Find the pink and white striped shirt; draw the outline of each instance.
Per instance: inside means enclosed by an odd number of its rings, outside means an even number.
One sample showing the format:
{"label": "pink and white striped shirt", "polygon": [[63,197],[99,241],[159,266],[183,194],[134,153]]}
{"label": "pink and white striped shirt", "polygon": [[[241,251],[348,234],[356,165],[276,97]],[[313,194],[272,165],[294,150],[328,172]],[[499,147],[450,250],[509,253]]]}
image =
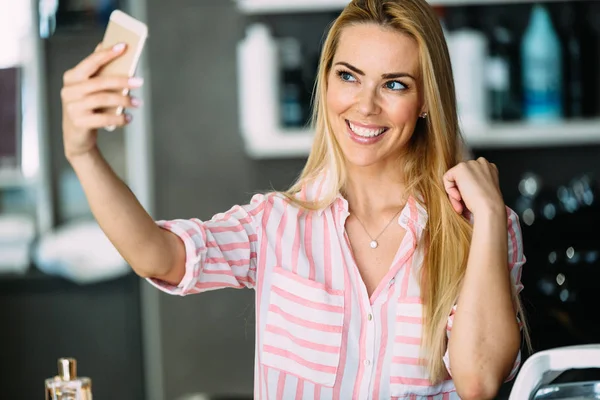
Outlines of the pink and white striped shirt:
{"label": "pink and white striped shirt", "polygon": [[[256,399],[365,399],[450,400],[458,398],[452,379],[433,386],[419,357],[422,332],[422,308],[418,274],[423,262],[423,234],[427,220],[426,210],[416,199],[410,198],[397,221],[407,232],[387,274],[369,298],[354,258],[343,226],[349,214],[347,201],[340,195],[327,207],[318,211],[300,210],[279,194],[261,194],[253,197],[249,205],[237,206],[204,222],[197,219],[156,222],[177,235],[184,241],[187,256],[185,276],[177,287],[152,279],[151,283],[169,294],[184,295],[222,288],[253,288],[256,292],[255,394]],[[520,275],[524,260],[518,216],[508,208],[509,269],[517,293],[521,291]],[[325,178],[303,189],[299,196],[307,200],[319,200]],[[447,334],[451,331],[455,308],[448,318]],[[519,353],[510,378],[515,374],[520,362]],[[450,372],[448,351],[443,360]]]}

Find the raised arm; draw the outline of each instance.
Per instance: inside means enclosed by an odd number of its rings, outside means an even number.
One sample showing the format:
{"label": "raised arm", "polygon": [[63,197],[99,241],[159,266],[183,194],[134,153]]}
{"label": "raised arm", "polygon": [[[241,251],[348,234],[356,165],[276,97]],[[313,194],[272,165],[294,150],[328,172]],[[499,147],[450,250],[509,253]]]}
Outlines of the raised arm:
{"label": "raised arm", "polygon": [[139,106],[139,102],[134,98],[120,94],[123,88],[135,88],[141,85],[141,80],[118,76],[112,77],[94,77],[99,69],[123,53],[124,48],[115,47],[111,49],[98,49],[75,67],[64,74],[64,84],[61,94],[63,110],[63,138],[65,155],[80,180],[93,214],[102,229],[116,248],[137,274],[143,277],[156,277],[175,285],[184,277],[185,267],[185,251],[183,242],[175,235],[158,227],[123,181],[115,173],[98,150],[96,139],[99,128],[112,125],[123,126],[131,121],[127,115],[115,116],[103,111],[111,107],[121,106],[126,108]]}

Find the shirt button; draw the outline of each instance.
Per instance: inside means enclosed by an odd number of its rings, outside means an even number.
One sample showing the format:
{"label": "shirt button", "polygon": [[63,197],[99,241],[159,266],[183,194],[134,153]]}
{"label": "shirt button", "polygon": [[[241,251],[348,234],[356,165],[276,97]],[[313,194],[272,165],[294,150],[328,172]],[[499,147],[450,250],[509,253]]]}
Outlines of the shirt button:
{"label": "shirt button", "polygon": [[369,320],[367,321],[371,321],[373,318],[372,314],[368,314],[367,319]]}
{"label": "shirt button", "polygon": [[369,367],[371,363],[370,360],[366,359],[365,361],[364,359],[364,365],[368,367],[368,365]]}

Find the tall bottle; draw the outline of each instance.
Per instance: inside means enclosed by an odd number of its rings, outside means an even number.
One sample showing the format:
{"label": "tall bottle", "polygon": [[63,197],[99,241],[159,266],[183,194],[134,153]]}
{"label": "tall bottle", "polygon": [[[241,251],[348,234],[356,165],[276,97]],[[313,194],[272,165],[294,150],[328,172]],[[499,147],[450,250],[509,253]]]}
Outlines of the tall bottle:
{"label": "tall bottle", "polygon": [[598,22],[600,19],[600,3],[596,2],[590,2],[585,5],[584,13],[585,27],[586,35],[584,40],[582,40],[583,49],[582,54],[582,65],[584,69],[584,73],[583,82],[585,82],[584,91],[584,115],[587,117],[595,117],[600,116],[600,77],[598,73],[600,69],[600,26]]}
{"label": "tall bottle", "polygon": [[45,400],[92,400],[91,382],[90,378],[77,376],[77,364],[75,359],[71,358],[60,358],[58,361],[58,375],[48,379],[45,382]]}
{"label": "tall bottle", "polygon": [[563,49],[563,85],[564,111],[566,116],[570,118],[580,118],[584,116],[584,95],[583,64],[584,50],[582,45],[582,41],[584,29],[577,17],[576,6],[570,3],[565,3],[561,9],[561,17]]}
{"label": "tall bottle", "polygon": [[467,9],[460,7],[455,7],[448,22],[452,27],[448,36],[448,46],[450,54],[456,91],[458,113],[461,125],[467,131],[471,130],[478,131],[478,127],[487,123],[488,119],[486,77],[486,70],[485,66],[488,53],[488,42],[485,34],[475,27]]}
{"label": "tall bottle", "polygon": [[533,6],[529,24],[525,32],[521,47],[523,96],[524,96],[523,113],[526,120],[533,122],[550,122],[560,120],[563,116],[562,93],[562,53],[560,41],[552,23],[551,17],[547,9],[539,3]]}
{"label": "tall bottle", "polygon": [[293,37],[286,37],[278,40],[280,75],[280,122],[283,127],[302,127],[307,121],[307,114],[306,107],[311,100],[306,98],[305,88],[303,80],[302,61],[302,54],[299,40]]}
{"label": "tall bottle", "polygon": [[521,106],[518,90],[519,77],[518,68],[518,45],[514,33],[500,10],[493,10],[488,17],[489,54],[486,65],[489,108],[490,119],[497,121],[515,120],[520,118]]}

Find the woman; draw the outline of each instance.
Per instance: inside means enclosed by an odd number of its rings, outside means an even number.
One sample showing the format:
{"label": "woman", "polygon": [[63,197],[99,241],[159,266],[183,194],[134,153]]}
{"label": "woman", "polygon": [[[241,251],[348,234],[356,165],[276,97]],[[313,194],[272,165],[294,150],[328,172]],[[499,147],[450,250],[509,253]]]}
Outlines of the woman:
{"label": "woman", "polygon": [[315,142],[302,176],[288,192],[255,195],[250,204],[236,207],[205,222],[197,219],[153,222],[102,158],[96,147],[95,128],[129,122],[93,111],[110,106],[137,106],[134,100],[104,91],[140,84],[119,78],[90,78],[98,68],[118,56],[123,49],[99,50],[66,74],[63,93],[65,153],[82,182],[93,211],[104,231],[137,273],[168,293],[183,295],[227,287],[256,289],[256,334],[255,397],[261,399],[392,399],[493,399],[502,382],[513,377],[520,360],[519,294],[521,269],[524,261],[518,217],[503,204],[496,167],[483,159],[460,163],[461,145],[450,62],[442,30],[434,12],[424,0],[356,0],[349,4],[332,26],[323,48],[315,96]]}

